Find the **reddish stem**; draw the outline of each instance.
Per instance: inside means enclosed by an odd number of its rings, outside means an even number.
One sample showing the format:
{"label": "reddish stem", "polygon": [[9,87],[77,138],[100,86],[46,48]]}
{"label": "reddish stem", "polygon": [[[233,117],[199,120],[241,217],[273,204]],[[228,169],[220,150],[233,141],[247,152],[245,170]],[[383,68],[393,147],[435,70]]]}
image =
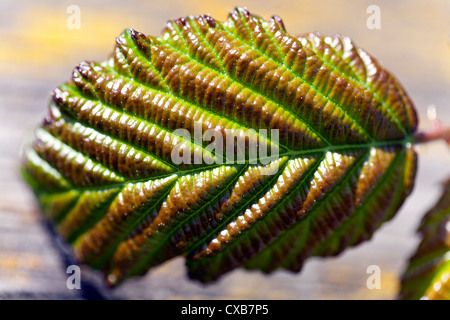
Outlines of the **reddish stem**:
{"label": "reddish stem", "polygon": [[440,140],[445,140],[450,146],[450,128],[446,127],[438,126],[437,127],[433,127],[431,130],[423,132],[419,132],[415,134],[413,139],[413,143],[417,144],[426,143],[433,141]]}

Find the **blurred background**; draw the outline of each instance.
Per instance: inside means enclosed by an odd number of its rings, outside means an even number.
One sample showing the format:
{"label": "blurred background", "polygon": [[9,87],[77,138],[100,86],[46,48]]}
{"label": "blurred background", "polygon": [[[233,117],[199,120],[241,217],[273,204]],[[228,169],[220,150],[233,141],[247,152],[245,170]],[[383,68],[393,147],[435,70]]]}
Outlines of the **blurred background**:
{"label": "blurred background", "polygon": [[[440,119],[445,126],[450,124],[450,1],[444,0],[330,0],[248,1],[212,0],[208,1],[192,0],[112,1],[50,0],[41,1],[1,0],[0,5],[0,293],[0,298],[76,299],[93,298],[144,299],[395,299],[399,288],[399,278],[419,240],[415,231],[425,211],[431,207],[439,196],[441,182],[450,175],[450,151],[442,141],[418,147],[419,167],[415,190],[393,220],[385,224],[369,242],[348,250],[337,258],[311,258],[299,275],[281,271],[269,276],[238,269],[212,285],[202,285],[187,278],[183,260],[178,258],[150,271],[145,277],[131,280],[113,291],[104,287],[100,275],[82,267],[82,290],[68,290],[66,269],[71,257],[56,240],[43,222],[32,194],[20,177],[18,167],[18,155],[21,144],[29,137],[44,115],[51,91],[62,82],[69,80],[73,66],[84,60],[103,61],[112,51],[115,38],[126,28],[131,27],[146,34],[159,35],[167,20],[184,16],[208,13],[217,20],[225,21],[228,13],[234,6],[246,6],[251,12],[267,18],[276,13],[282,18],[288,31],[294,36],[315,30],[325,34],[339,33],[349,36],[360,46],[378,58],[386,68],[396,75],[416,105],[421,120],[420,129],[425,130],[430,124],[426,117],[427,106],[435,105]],[[366,269],[371,265],[379,265],[381,272],[381,289],[369,290],[365,284],[369,276]],[[367,22],[372,13],[366,13],[370,4],[380,7],[380,29],[368,29]],[[71,5],[76,5],[80,13],[79,28],[73,28]]]}

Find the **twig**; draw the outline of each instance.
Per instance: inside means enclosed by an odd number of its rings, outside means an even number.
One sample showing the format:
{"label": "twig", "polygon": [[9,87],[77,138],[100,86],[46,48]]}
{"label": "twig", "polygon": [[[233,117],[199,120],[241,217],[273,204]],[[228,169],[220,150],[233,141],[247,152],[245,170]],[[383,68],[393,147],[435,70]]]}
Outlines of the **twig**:
{"label": "twig", "polygon": [[416,133],[413,138],[413,143],[417,144],[426,143],[433,141],[440,140],[445,140],[450,147],[450,127],[443,127],[439,119],[438,120],[437,110],[434,105],[430,105],[427,109],[427,117],[431,124],[431,129],[428,131]]}
{"label": "twig", "polygon": [[450,147],[450,128],[439,127],[435,127],[431,129],[432,130],[421,132],[416,133],[413,138],[413,143],[416,144],[427,143],[432,141],[441,140],[445,140]]}

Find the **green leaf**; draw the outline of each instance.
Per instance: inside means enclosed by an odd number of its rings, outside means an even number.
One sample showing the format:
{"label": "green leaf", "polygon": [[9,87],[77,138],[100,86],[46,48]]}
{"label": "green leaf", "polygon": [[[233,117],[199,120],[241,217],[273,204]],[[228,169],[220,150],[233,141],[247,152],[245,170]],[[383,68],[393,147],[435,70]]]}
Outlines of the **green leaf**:
{"label": "green leaf", "polygon": [[[382,223],[392,217],[412,189],[416,166],[416,155],[410,143],[417,126],[414,107],[397,80],[370,55],[342,35],[324,36],[313,33],[296,38],[287,33],[280,18],[275,16],[266,21],[242,8],[236,8],[224,24],[205,15],[169,21],[161,37],[149,37],[133,30],[126,30],[117,39],[113,56],[103,63],[83,62],[74,69],[72,80],[56,89],[50,102],[49,113],[36,133],[36,141],[24,154],[24,176],[34,189],[45,213],[61,236],[72,244],[76,257],[82,262],[104,270],[110,284],[116,284],[178,255],[185,256],[191,277],[208,282],[239,266],[268,272],[280,268],[298,271],[307,257],[334,255],[369,238]],[[198,130],[205,133],[212,129],[215,139],[198,138]],[[254,154],[252,145],[267,151]]]}
{"label": "green leaf", "polygon": [[448,180],[444,186],[443,194],[437,203],[431,210],[426,213],[418,230],[422,239],[416,251],[410,259],[409,264],[402,278],[402,285],[400,293],[400,298],[406,300],[415,300],[419,299],[434,300],[450,300],[450,180]]}

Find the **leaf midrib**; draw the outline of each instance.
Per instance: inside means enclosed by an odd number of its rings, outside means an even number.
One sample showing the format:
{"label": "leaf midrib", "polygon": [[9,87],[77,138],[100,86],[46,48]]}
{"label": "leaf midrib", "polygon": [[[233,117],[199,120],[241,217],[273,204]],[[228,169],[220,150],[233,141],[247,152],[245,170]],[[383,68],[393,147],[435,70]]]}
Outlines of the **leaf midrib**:
{"label": "leaf midrib", "polygon": [[[317,153],[321,153],[341,151],[361,150],[363,149],[382,148],[392,146],[407,146],[412,140],[411,136],[400,140],[383,141],[379,141],[367,144],[341,145],[319,148],[314,148],[306,150],[290,151],[284,153],[280,153],[278,158],[273,160],[277,160],[283,157],[288,157],[292,159],[299,156]],[[259,165],[257,164],[251,164],[248,162],[255,159],[248,159],[243,163],[235,163],[227,164],[226,162],[222,163],[195,167],[184,170],[179,168],[175,171],[160,175],[139,179],[127,179],[121,183],[112,183],[105,185],[82,187],[75,187],[71,189],[82,192],[84,191],[99,190],[113,188],[119,186],[124,186],[130,183],[146,182],[150,180],[154,180],[164,178],[174,174],[181,176],[188,174],[194,174],[206,170],[208,170],[223,166]],[[62,193],[68,190],[60,190],[62,191],[47,192],[45,193],[53,194]],[[258,158],[254,160],[268,159],[272,159],[268,157],[266,158]]]}

